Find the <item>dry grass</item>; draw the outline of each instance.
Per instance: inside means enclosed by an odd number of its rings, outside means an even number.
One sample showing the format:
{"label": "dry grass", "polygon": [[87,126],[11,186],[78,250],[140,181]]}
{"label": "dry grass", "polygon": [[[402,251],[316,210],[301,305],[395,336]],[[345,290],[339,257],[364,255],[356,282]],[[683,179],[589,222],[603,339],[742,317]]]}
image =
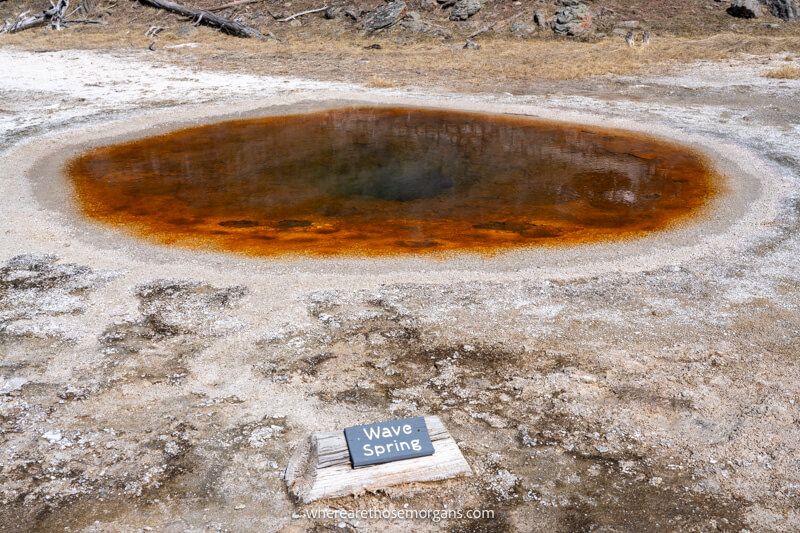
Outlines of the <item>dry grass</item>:
{"label": "dry grass", "polygon": [[791,79],[791,80],[800,79],[800,67],[792,65],[786,65],[769,71],[764,74],[765,77],[775,79],[782,79],[786,80]]}
{"label": "dry grass", "polygon": [[[319,79],[366,83],[371,87],[394,87],[398,85],[435,86],[462,91],[524,91],[533,82],[545,80],[573,80],[609,74],[622,75],[666,70],[673,66],[701,60],[722,61],[745,55],[800,54],[800,35],[782,36],[748,35],[725,33],[703,38],[656,36],[649,46],[629,49],[621,38],[609,38],[593,42],[582,42],[550,38],[521,40],[498,36],[481,39],[481,50],[463,50],[460,41],[410,40],[400,33],[368,38],[353,33],[323,34],[316,31],[288,36],[281,42],[229,38],[209,28],[192,28],[186,33],[186,24],[177,21],[168,24],[156,40],[156,52],[145,51],[151,39],[142,35],[147,28],[134,25],[116,32],[103,27],[55,33],[47,30],[32,30],[21,34],[0,36],[0,46],[13,45],[29,49],[70,49],[137,50],[149,58],[182,65],[252,73],[311,77]],[[195,48],[168,48],[181,43],[197,43]],[[365,49],[366,45],[380,43],[381,49]]]}
{"label": "dry grass", "polygon": [[367,81],[366,86],[372,88],[391,88],[396,87],[396,83],[388,79],[377,76],[373,76]]}
{"label": "dry grass", "polygon": [[[356,81],[389,78],[400,81],[394,85],[435,86],[466,92],[477,91],[492,91],[525,92],[530,84],[538,81],[575,80],[604,75],[626,75],[649,71],[662,71],[677,65],[700,60],[717,61],[732,59],[745,54],[764,55],[777,53],[800,52],[800,36],[792,38],[748,37],[731,34],[723,34],[704,39],[693,39],[672,37],[656,38],[649,47],[631,49],[620,39],[607,39],[596,42],[580,42],[551,39],[517,40],[496,37],[481,40],[481,50],[463,50],[460,41],[448,42],[429,41],[415,42],[398,42],[384,38],[379,41],[382,46],[381,50],[365,50],[364,45],[374,42],[357,36],[342,38],[312,37],[279,44],[268,44],[266,53],[248,51],[229,41],[221,46],[227,51],[225,68],[266,74],[297,75],[342,81]],[[200,58],[194,56],[178,58],[182,61],[193,62]],[[203,49],[197,49],[197,53],[204,57]]]}

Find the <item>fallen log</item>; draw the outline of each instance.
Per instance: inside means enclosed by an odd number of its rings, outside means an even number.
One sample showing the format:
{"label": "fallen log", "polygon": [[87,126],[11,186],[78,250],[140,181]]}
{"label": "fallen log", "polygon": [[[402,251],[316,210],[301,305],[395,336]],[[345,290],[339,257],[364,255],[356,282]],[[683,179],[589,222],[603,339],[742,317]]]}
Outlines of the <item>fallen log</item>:
{"label": "fallen log", "polygon": [[231,2],[216,7],[208,8],[207,11],[211,12],[215,12],[225,10],[231,8],[238,7],[251,4],[263,2],[267,0],[239,0]]}
{"label": "fallen log", "polygon": [[0,33],[15,33],[36,27],[42,26],[49,23],[53,29],[60,30],[61,26],[64,21],[65,13],[69,5],[69,0],[58,0],[57,4],[52,4],[51,8],[36,15],[28,16],[28,12],[21,13],[13,22],[7,23],[0,29]]}
{"label": "fallen log", "polygon": [[[227,34],[239,37],[262,39],[266,37],[255,29],[218,15],[206,10],[201,10],[192,8],[167,0],[138,0],[141,4],[175,13],[193,19],[196,24],[201,24],[216,28]],[[267,36],[275,38],[270,32]]]}

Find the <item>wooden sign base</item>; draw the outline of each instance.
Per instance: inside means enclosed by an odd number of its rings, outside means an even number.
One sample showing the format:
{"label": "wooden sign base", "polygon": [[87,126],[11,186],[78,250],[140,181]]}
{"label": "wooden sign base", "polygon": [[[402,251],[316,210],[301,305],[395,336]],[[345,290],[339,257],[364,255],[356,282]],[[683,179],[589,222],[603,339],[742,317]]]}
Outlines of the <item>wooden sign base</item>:
{"label": "wooden sign base", "polygon": [[402,483],[436,481],[461,476],[472,476],[472,471],[456,443],[437,416],[427,416],[425,420],[435,451],[433,455],[353,469],[343,431],[315,433],[297,449],[290,460],[285,473],[285,479],[291,493],[303,503],[309,503],[320,499],[340,497],[378,490]]}

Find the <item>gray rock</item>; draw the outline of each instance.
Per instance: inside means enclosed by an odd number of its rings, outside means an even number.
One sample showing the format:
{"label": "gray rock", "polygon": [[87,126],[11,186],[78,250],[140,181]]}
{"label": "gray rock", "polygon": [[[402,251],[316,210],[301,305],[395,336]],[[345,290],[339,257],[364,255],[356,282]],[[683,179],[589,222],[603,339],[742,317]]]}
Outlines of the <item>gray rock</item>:
{"label": "gray rock", "polygon": [[526,37],[531,35],[535,32],[535,28],[531,25],[526,23],[517,21],[512,24],[510,28],[510,32],[517,37]]}
{"label": "gray rock", "polygon": [[533,16],[533,21],[535,25],[542,29],[548,28],[552,22],[543,11],[537,10]]}
{"label": "gray rock", "polygon": [[402,20],[399,25],[400,27],[409,32],[443,39],[447,40],[453,37],[452,31],[428,22],[421,19],[417,13],[416,17],[411,14],[415,12],[409,12],[409,15]]}
{"label": "gray rock", "polygon": [[735,17],[748,19],[753,18],[757,18],[762,16],[762,11],[761,6],[758,0],[733,0],[730,6],[727,10],[729,14]]}
{"label": "gray rock", "polygon": [[766,0],[768,8],[773,15],[784,20],[795,20],[800,19],[800,0]]}
{"label": "gray rock", "polygon": [[363,14],[362,10],[356,7],[351,6],[344,9],[344,15],[354,21],[358,21]]}
{"label": "gray rock", "polygon": [[478,12],[482,6],[480,0],[457,0],[450,15],[449,19],[456,21],[464,21]]}
{"label": "gray rock", "polygon": [[472,49],[477,50],[481,48],[479,44],[471,40],[466,40],[465,45],[464,43],[463,49]]}
{"label": "gray rock", "polygon": [[397,23],[406,15],[407,9],[406,3],[400,0],[387,3],[379,7],[374,11],[370,13],[364,18],[363,27],[367,32],[372,32],[389,27]]}
{"label": "gray rock", "polygon": [[556,15],[555,23],[553,29],[556,34],[577,37],[587,36],[593,30],[593,17],[590,8],[585,4],[578,0],[559,0]]}
{"label": "gray rock", "polygon": [[345,8],[340,6],[333,6],[327,8],[323,13],[324,18],[330,20],[341,18],[344,14]]}

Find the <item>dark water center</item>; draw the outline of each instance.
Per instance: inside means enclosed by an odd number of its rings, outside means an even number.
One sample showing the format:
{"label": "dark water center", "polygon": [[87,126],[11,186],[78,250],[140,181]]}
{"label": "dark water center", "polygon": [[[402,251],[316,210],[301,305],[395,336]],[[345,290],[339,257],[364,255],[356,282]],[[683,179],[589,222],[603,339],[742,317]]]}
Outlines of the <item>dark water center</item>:
{"label": "dark water center", "polygon": [[515,247],[598,241],[633,236],[663,228],[694,213],[712,195],[714,179],[701,157],[680,147],[631,134],[513,117],[428,109],[362,107],[218,123],[96,149],[71,161],[67,167],[82,209],[89,217],[119,226],[157,242],[262,255],[293,253],[322,255],[351,254],[369,255],[464,250],[488,252]]}

